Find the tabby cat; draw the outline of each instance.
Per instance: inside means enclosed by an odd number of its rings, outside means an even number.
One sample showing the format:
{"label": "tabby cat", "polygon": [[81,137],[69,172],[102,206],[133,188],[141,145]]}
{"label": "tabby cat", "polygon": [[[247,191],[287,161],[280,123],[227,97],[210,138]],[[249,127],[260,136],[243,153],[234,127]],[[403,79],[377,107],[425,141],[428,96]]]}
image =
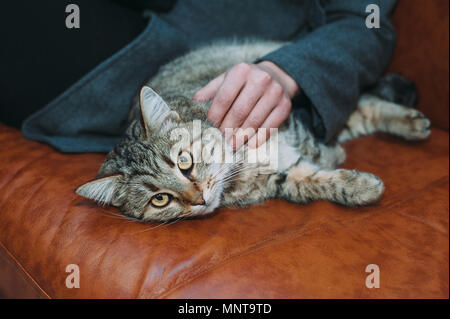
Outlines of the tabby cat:
{"label": "tabby cat", "polygon": [[[357,108],[333,145],[327,145],[316,140],[300,121],[291,115],[266,143],[254,151],[245,146],[235,152],[224,141],[224,137],[206,119],[209,102],[195,102],[191,98],[196,91],[217,76],[239,62],[250,62],[280,47],[282,43],[255,41],[239,43],[216,43],[193,51],[168,63],[143,87],[130,112],[130,124],[123,138],[107,156],[99,171],[97,178],[79,187],[76,192],[103,205],[111,205],[119,208],[124,214],[142,221],[167,221],[181,218],[205,215],[220,207],[231,206],[245,206],[262,202],[267,199],[278,198],[297,203],[305,203],[316,200],[326,200],[349,206],[367,205],[376,202],[383,194],[385,184],[376,176],[369,173],[336,168],[345,161],[345,152],[340,143],[360,136],[378,132],[390,133],[408,140],[422,140],[430,135],[430,122],[418,110],[386,101],[372,95],[361,95]],[[263,156],[249,156],[264,149]],[[267,152],[268,147],[276,151]]]}

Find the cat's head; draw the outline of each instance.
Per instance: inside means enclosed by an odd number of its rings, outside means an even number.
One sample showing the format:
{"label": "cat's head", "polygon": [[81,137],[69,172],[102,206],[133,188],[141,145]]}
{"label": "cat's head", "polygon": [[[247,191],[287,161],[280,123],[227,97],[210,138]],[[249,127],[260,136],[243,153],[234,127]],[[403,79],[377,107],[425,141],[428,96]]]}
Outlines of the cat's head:
{"label": "cat's head", "polygon": [[108,155],[100,170],[97,178],[79,187],[76,191],[79,195],[94,200],[100,204],[116,206],[125,214],[143,221],[165,221],[178,218],[204,215],[213,211],[219,206],[225,184],[234,166],[224,159],[230,151],[218,130],[199,121],[183,122],[175,111],[171,110],[167,104],[158,94],[148,87],[143,87],[140,96],[140,120],[135,121],[128,129],[126,136]]}

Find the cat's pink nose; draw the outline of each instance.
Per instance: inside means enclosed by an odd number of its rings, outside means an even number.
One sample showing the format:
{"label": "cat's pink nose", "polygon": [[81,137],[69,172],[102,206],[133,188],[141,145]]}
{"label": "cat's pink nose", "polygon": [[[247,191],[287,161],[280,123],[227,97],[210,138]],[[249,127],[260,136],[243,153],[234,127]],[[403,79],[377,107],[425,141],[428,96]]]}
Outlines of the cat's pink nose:
{"label": "cat's pink nose", "polygon": [[199,196],[197,196],[196,200],[192,202],[193,207],[194,206],[201,205],[205,205],[205,201],[203,197],[203,194],[199,193]]}

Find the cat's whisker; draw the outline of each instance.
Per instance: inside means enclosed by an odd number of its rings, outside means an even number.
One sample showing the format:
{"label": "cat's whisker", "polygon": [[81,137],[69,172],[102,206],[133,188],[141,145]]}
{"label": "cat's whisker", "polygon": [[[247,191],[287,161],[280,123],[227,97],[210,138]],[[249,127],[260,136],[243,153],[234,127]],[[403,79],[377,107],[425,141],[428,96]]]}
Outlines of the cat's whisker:
{"label": "cat's whisker", "polygon": [[170,225],[175,224],[175,223],[185,219],[186,217],[188,216],[184,217],[186,216],[181,216],[183,217],[180,217],[173,221],[165,225],[165,226],[169,226]]}
{"label": "cat's whisker", "polygon": [[144,230],[133,233],[134,234],[138,234],[152,230],[156,229],[156,228],[168,226],[173,224],[186,218],[187,217],[193,216],[194,215],[190,215],[188,216],[184,216],[177,218],[176,219],[171,221],[169,220],[166,221],[155,226],[148,228]]}
{"label": "cat's whisker", "polygon": [[226,182],[230,181],[238,177],[239,175],[240,174],[235,174],[237,175],[229,176],[227,177],[222,179],[221,181]]}
{"label": "cat's whisker", "polygon": [[231,170],[230,168],[230,173],[233,173],[238,171],[242,171],[247,169],[255,167],[253,166],[255,165],[245,164],[244,165],[234,166]]}
{"label": "cat's whisker", "polygon": [[230,169],[229,171],[232,172],[238,170],[247,168],[248,166],[244,164],[235,164],[237,165],[233,165]]}
{"label": "cat's whisker", "polygon": [[219,174],[221,174],[227,170],[228,168],[229,170],[229,166],[227,163],[226,165],[222,165],[217,172],[215,172],[211,178],[212,179],[216,178]]}
{"label": "cat's whisker", "polygon": [[133,235],[136,234],[138,234],[149,231],[149,230],[153,230],[162,226],[163,226],[169,222],[170,221],[166,221],[164,222],[159,224],[155,226],[142,230],[143,231],[134,232]]}
{"label": "cat's whisker", "polygon": [[227,180],[236,176],[241,175],[239,174],[246,170],[247,169],[242,169],[237,171],[236,171],[224,177],[222,180]]}
{"label": "cat's whisker", "polygon": [[236,173],[228,175],[218,181],[228,181],[234,179],[232,178],[236,178],[241,175],[239,174],[242,172],[236,172]]}
{"label": "cat's whisker", "polygon": [[223,178],[217,181],[222,183],[223,186],[225,184],[223,183],[228,183],[232,181],[237,180],[241,177],[241,173],[246,170],[244,169],[239,171],[232,173],[234,174],[230,174]]}
{"label": "cat's whisker", "polygon": [[240,171],[246,170],[250,168],[249,166],[244,166],[246,167],[242,167],[236,168],[230,171],[229,173],[242,172]]}
{"label": "cat's whisker", "polygon": [[139,222],[139,220],[135,219],[134,218],[123,215],[111,213],[106,212],[102,212],[105,216],[110,218],[115,219],[123,220],[129,222]]}

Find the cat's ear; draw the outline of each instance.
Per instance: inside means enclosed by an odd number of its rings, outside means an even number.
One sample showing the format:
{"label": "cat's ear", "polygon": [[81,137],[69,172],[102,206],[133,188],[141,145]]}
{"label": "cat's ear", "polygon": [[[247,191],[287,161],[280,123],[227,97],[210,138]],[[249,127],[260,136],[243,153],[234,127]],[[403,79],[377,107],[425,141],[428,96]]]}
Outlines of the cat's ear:
{"label": "cat's ear", "polygon": [[149,133],[153,131],[159,132],[161,128],[168,127],[165,125],[167,121],[172,121],[176,122],[179,121],[179,116],[177,112],[171,111],[169,107],[163,99],[154,91],[148,86],[144,86],[140,92],[140,100],[141,120],[146,132],[146,135],[149,136]]}
{"label": "cat's ear", "polygon": [[111,176],[98,178],[88,182],[78,187],[75,192],[79,195],[95,201],[102,205],[107,205],[112,204],[114,194],[122,178],[122,175],[113,175]]}

